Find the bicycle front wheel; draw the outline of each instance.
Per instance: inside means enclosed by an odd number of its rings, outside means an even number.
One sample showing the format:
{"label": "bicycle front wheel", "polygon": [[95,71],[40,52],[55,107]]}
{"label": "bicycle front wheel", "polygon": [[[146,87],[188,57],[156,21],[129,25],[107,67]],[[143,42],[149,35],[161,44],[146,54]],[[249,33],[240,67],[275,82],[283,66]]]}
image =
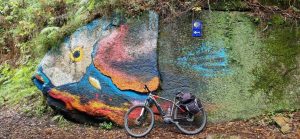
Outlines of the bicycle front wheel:
{"label": "bicycle front wheel", "polygon": [[154,116],[153,112],[149,107],[142,105],[137,105],[130,108],[125,115],[124,122],[125,128],[129,135],[130,135],[134,137],[142,137],[148,134],[152,129],[154,125]]}
{"label": "bicycle front wheel", "polygon": [[191,135],[197,134],[203,130],[206,125],[207,121],[207,117],[203,107],[197,114],[192,114],[182,108],[180,108],[176,106],[174,112],[173,119],[177,128],[182,132],[186,134]]}

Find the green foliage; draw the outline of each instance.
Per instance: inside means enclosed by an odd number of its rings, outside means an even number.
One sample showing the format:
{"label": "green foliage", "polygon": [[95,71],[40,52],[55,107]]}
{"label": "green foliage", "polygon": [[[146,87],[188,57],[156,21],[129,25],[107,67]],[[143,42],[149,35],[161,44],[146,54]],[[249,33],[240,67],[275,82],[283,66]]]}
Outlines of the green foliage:
{"label": "green foliage", "polygon": [[113,125],[112,122],[102,122],[104,123],[100,123],[100,128],[103,129],[108,130],[112,129]]}
{"label": "green foliage", "polygon": [[217,1],[211,4],[211,8],[213,9],[222,10],[230,11],[228,10],[242,10],[247,8],[247,3],[245,1],[241,0],[231,0],[229,1],[223,0],[221,1]]}
{"label": "green foliage", "polygon": [[31,80],[31,76],[34,74],[36,67],[35,65],[38,64],[35,62],[29,62],[28,64],[23,66],[16,69],[6,64],[2,64],[0,67],[0,96],[2,100],[0,98],[0,108],[4,103],[9,104],[15,104],[23,102],[26,102],[32,98],[32,96],[37,95],[35,94],[39,93],[37,89],[33,84]]}
{"label": "green foliage", "polygon": [[[81,26],[94,19],[96,14],[100,14],[100,16],[107,15],[113,12],[113,9],[122,9],[121,0],[93,0],[87,1],[83,0],[79,1],[75,0],[0,0],[0,26],[1,24],[0,33],[0,53],[7,52],[11,55],[20,56],[19,60],[13,62],[21,65],[17,68],[6,64],[0,64],[0,105],[11,104],[16,104],[21,102],[25,102],[35,96],[41,98],[37,89],[32,83],[31,78],[35,71],[38,63],[32,61],[38,61],[50,49],[57,48],[65,37],[66,36],[72,33]],[[45,108],[41,108],[33,107],[38,115],[42,113]],[[6,41],[8,37],[10,41]]]}

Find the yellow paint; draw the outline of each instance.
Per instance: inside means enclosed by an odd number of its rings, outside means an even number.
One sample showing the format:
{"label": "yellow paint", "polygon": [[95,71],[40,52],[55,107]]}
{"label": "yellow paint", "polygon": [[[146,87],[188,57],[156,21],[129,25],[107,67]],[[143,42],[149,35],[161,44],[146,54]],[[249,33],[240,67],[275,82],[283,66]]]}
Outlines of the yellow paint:
{"label": "yellow paint", "polygon": [[62,92],[58,90],[54,89],[53,89],[49,91],[50,96],[56,99],[58,99],[62,101],[66,104],[66,108],[69,110],[73,110],[74,108],[82,112],[85,112],[90,115],[99,116],[104,116],[115,122],[120,125],[123,125],[123,117],[125,113],[128,109],[128,106],[122,107],[115,107],[107,105],[104,103],[98,100],[94,99],[84,104],[83,105],[80,101],[80,97],[78,96],[73,95],[66,92]]}
{"label": "yellow paint", "polygon": [[[82,60],[84,53],[83,52],[83,48],[82,47],[78,47],[74,49],[73,49],[69,55],[70,59],[74,62],[80,62]],[[80,56],[76,58],[75,56],[74,58],[74,54],[75,52],[79,52]]]}
{"label": "yellow paint", "polygon": [[89,77],[89,81],[92,86],[100,90],[101,90],[101,86],[98,80],[92,77]]}

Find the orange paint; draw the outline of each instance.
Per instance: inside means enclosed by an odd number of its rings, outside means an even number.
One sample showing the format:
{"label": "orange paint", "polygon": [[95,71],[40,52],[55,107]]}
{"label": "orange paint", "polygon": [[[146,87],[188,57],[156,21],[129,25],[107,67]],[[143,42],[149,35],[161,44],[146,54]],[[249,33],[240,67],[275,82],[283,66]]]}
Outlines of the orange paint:
{"label": "orange paint", "polygon": [[132,90],[144,93],[148,93],[147,92],[144,88],[144,85],[147,85],[149,89],[150,90],[152,91],[157,90],[159,83],[159,78],[157,77],[153,77],[150,81],[146,82],[142,82],[136,78],[131,77],[133,78],[126,77],[128,79],[126,80],[125,81],[125,77],[120,76],[112,75],[111,78],[114,84],[121,90]]}
{"label": "orange paint", "polygon": [[131,90],[139,92],[146,92],[148,91],[144,90],[144,85],[147,85],[150,90],[152,91],[157,90],[157,89],[159,85],[159,78],[156,76],[149,80],[142,79],[135,76],[129,74],[119,69],[116,69],[113,65],[113,63],[118,63],[130,61],[135,60],[133,59],[135,58],[128,54],[126,45],[127,45],[124,41],[125,38],[128,33],[128,26],[124,25],[121,25],[119,29],[113,30],[111,34],[100,41],[99,44],[100,46],[96,53],[96,57],[95,55],[94,60],[95,67],[99,70],[105,75],[109,76],[117,87],[122,90]]}
{"label": "orange paint", "polygon": [[120,125],[123,125],[123,117],[128,108],[122,107],[124,108],[118,107],[114,107],[107,105],[104,103],[100,101],[95,99],[83,104],[80,101],[80,97],[78,96],[72,95],[66,92],[62,92],[58,90],[54,89],[53,89],[49,91],[49,95],[54,98],[60,100],[64,102],[66,106],[66,109],[71,110],[75,109],[93,116],[107,117],[109,119]]}

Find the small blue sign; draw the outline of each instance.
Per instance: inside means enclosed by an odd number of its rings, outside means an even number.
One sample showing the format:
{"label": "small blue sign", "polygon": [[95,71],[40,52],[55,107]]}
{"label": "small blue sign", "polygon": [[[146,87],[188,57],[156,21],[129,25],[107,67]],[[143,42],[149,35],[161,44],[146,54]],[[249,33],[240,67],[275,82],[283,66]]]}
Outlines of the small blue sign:
{"label": "small blue sign", "polygon": [[195,37],[202,37],[202,22],[200,20],[196,20],[192,22],[193,27],[192,28],[192,36]]}

